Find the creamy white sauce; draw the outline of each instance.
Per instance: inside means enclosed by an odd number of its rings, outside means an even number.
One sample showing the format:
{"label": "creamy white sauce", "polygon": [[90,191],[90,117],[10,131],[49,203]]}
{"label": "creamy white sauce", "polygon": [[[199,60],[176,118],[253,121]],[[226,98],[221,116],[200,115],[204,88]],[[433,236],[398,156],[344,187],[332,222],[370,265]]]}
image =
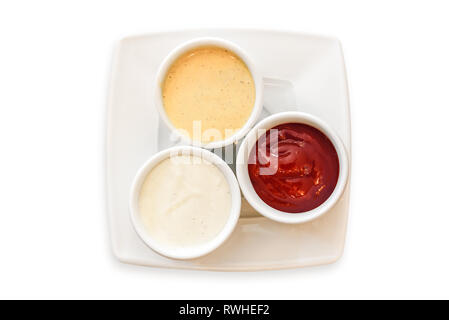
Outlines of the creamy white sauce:
{"label": "creamy white sauce", "polygon": [[149,234],[157,241],[167,246],[178,247],[188,247],[205,243],[215,238],[224,227],[229,217],[231,208],[231,200],[230,189],[224,174],[212,163],[194,156],[177,156],[164,160],[151,170],[144,182],[141,189],[138,202],[139,210],[142,220]]}

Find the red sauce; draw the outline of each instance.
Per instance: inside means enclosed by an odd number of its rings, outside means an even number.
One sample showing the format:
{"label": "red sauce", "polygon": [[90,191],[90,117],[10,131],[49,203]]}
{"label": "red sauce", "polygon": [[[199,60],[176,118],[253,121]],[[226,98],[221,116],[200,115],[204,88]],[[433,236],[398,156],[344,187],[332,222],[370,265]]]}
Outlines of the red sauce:
{"label": "red sauce", "polygon": [[250,154],[248,164],[249,175],[254,189],[261,199],[270,206],[284,212],[299,213],[311,210],[322,204],[332,193],[336,186],[339,174],[339,161],[337,153],[331,141],[319,130],[308,125],[296,123],[280,124],[270,130],[257,141]]}

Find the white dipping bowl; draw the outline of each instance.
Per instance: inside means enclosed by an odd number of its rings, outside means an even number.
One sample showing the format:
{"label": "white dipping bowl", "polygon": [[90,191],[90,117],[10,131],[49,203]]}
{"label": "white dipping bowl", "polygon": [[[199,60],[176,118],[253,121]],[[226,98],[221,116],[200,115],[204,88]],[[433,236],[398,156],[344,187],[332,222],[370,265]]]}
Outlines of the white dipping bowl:
{"label": "white dipping bowl", "polygon": [[[316,117],[306,113],[298,112],[283,112],[267,117],[256,125],[248,134],[241,144],[237,157],[237,163],[236,170],[239,183],[244,196],[253,208],[266,217],[279,222],[292,224],[303,223],[318,218],[330,210],[340,198],[345,188],[347,182],[349,166],[346,150],[342,142],[334,130],[323,121]],[[337,183],[333,192],[328,199],[319,206],[311,210],[299,213],[290,213],[281,211],[274,208],[265,203],[258,195],[254,189],[248,173],[248,157],[257,140],[264,134],[264,130],[268,130],[276,126],[285,123],[300,123],[309,125],[319,130],[329,138],[336,150],[339,161],[339,175]]]}
{"label": "white dipping bowl", "polygon": [[[241,200],[241,195],[238,183],[236,178],[229,166],[219,157],[210,151],[190,146],[182,146],[166,149],[156,154],[147,161],[138,171],[133,181],[130,194],[129,205],[132,224],[140,238],[152,249],[160,254],[169,258],[178,259],[191,259],[203,256],[213,251],[226,241],[234,229],[240,216]],[[151,170],[164,160],[175,155],[196,156],[208,161],[215,165],[224,175],[229,186],[231,197],[231,208],[228,220],[222,230],[215,238],[208,242],[196,246],[186,247],[176,247],[168,246],[155,240],[148,232],[141,219],[138,204],[139,195],[144,181]]]}
{"label": "white dipping bowl", "polygon": [[[209,149],[221,148],[236,142],[243,138],[256,122],[262,110],[263,104],[263,79],[253,62],[245,51],[235,44],[229,41],[223,39],[210,37],[204,37],[191,40],[180,45],[173,49],[162,62],[157,72],[155,88],[155,105],[162,120],[177,138],[181,140],[186,144],[193,145]],[[167,72],[173,63],[182,55],[186,52],[196,48],[205,46],[212,46],[224,48],[229,50],[236,54],[247,66],[253,78],[255,89],[255,101],[252,112],[249,117],[244,126],[233,135],[224,140],[216,141],[208,143],[203,143],[199,141],[195,141],[179,132],[179,131],[171,122],[165,111],[162,94],[162,86]]]}

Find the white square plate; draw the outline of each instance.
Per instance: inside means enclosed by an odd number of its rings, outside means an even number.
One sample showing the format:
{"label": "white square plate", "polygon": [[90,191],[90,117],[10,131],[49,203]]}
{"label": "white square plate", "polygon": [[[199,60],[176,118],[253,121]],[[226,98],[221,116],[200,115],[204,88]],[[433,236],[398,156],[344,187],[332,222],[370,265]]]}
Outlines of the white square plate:
{"label": "white square plate", "polygon": [[157,68],[165,56],[180,43],[196,37],[213,36],[233,41],[247,52],[265,77],[282,80],[267,85],[264,100],[265,116],[269,113],[291,110],[307,112],[324,119],[339,135],[346,147],[349,155],[351,150],[350,129],[350,115],[344,62],[340,42],[333,38],[295,33],[249,30],[197,30],[154,34],[127,38],[121,41],[115,53],[109,96],[107,127],[107,187],[108,209],[113,250],[118,259],[123,262],[156,267],[232,271],[244,271],[291,268],[331,263],[337,260],[343,252],[348,214],[350,185],[348,184],[342,197],[333,209],[320,218],[305,224],[291,225],[277,223],[259,215],[243,200],[242,215],[236,228],[229,240],[214,252],[204,257],[188,261],[171,260],[155,253],[142,242],[134,230],[129,217],[128,199],[131,182],[137,170],[148,158],[159,150],[170,145],[167,130],[159,119],[153,103],[154,81]]}

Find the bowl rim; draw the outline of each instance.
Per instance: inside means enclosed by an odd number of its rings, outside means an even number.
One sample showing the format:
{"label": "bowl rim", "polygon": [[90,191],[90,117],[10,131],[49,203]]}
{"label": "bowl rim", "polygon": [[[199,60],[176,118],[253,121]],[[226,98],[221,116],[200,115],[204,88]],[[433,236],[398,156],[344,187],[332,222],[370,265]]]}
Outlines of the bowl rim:
{"label": "bowl rim", "polygon": [[[225,161],[210,151],[190,146],[178,146],[162,150],[151,157],[143,164],[137,172],[131,186],[129,198],[129,208],[131,221],[134,228],[138,235],[146,245],[158,253],[166,257],[179,260],[199,258],[210,253],[216,249],[226,241],[232,233],[237,223],[240,216],[241,202],[241,194],[237,179],[232,171]],[[189,155],[199,157],[208,161],[215,165],[224,175],[229,186],[231,197],[231,210],[227,221],[225,225],[218,235],[210,241],[206,243],[191,247],[180,247],[178,248],[162,244],[153,238],[147,231],[141,219],[138,207],[138,200],[141,187],[145,179],[152,169],[164,160],[174,155]]]}
{"label": "bowl rim", "polygon": [[[349,170],[349,162],[346,149],[343,143],[336,132],[325,122],[316,116],[302,112],[291,111],[285,112],[277,113],[266,118],[259,122],[248,134],[243,141],[238,152],[236,170],[238,180],[243,194],[246,199],[254,209],[264,216],[277,222],[293,224],[304,223],[315,219],[321,216],[330,210],[338,201],[341,197],[345,189],[347,183]],[[263,129],[268,130],[282,123],[303,123],[314,127],[322,132],[330,139],[336,150],[339,160],[339,176],[335,188],[330,196],[319,206],[311,210],[299,213],[288,213],[273,208],[264,202],[256,193],[250,180],[247,165],[248,158],[251,150],[257,140],[264,132],[258,129]],[[251,144],[251,148],[247,147]]]}
{"label": "bowl rim", "polygon": [[[183,143],[208,149],[221,148],[241,140],[256,123],[263,108],[263,78],[255,64],[248,54],[239,46],[233,42],[217,37],[198,37],[182,43],[173,49],[163,60],[160,65],[156,74],[154,97],[155,106],[160,116],[165,124],[178,140],[179,138]],[[252,75],[255,87],[255,100],[252,112],[243,126],[231,136],[223,140],[206,143],[195,141],[191,138],[180,133],[176,127],[172,124],[165,111],[162,96],[162,85],[167,72],[176,59],[189,50],[205,46],[214,46],[224,48],[229,50],[236,54],[246,65]]]}

